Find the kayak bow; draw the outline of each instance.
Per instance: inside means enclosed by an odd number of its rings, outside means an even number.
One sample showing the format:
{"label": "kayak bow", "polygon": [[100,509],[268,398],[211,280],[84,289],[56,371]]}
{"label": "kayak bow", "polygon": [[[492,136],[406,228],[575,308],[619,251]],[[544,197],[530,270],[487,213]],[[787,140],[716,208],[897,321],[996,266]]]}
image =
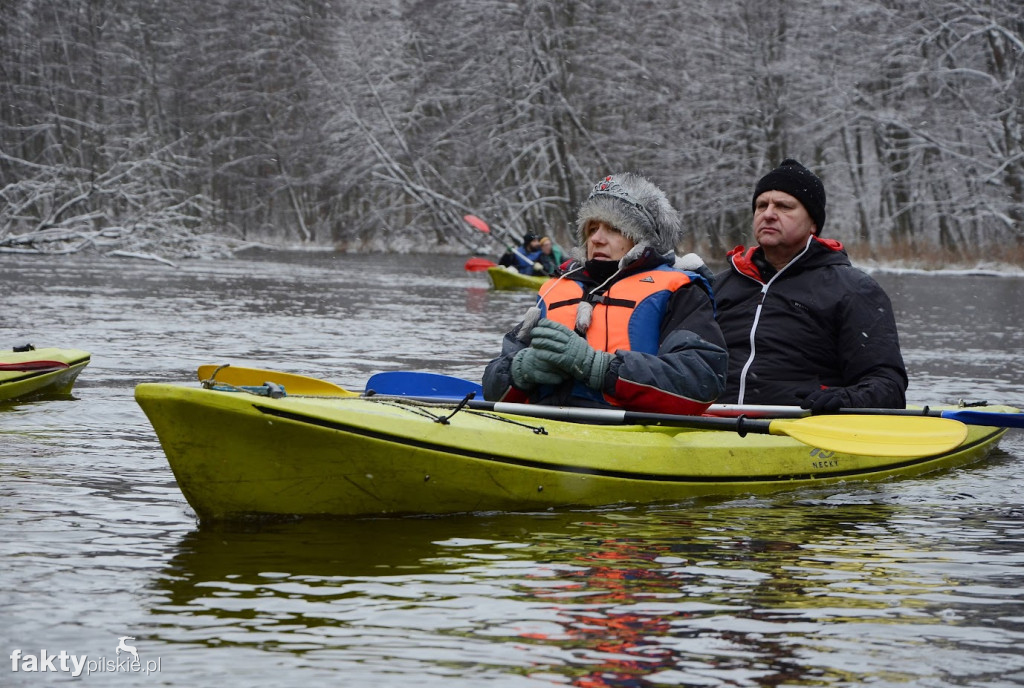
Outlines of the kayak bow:
{"label": "kayak bow", "polygon": [[77,378],[91,358],[88,352],[72,349],[44,348],[25,351],[12,351],[0,352],[0,403],[49,395],[69,394]]}

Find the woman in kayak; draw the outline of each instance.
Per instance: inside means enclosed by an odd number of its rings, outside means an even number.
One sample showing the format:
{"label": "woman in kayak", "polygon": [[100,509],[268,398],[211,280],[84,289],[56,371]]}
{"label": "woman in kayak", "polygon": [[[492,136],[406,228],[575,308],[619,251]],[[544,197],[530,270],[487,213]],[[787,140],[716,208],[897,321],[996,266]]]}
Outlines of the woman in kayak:
{"label": "woman in kayak", "polygon": [[[577,212],[577,246],[563,275],[542,285],[537,304],[515,328],[505,335],[501,355],[488,364],[482,380],[486,400],[581,406],[617,406],[629,410],[682,414],[701,413],[724,390],[727,368],[725,341],[715,320],[710,285],[699,273],[686,271],[673,253],[681,231],[678,215],[662,190],[641,176],[624,173],[607,176],[596,184]],[[689,254],[690,268],[703,268],[703,261]]]}
{"label": "woman in kayak", "polygon": [[541,252],[537,260],[541,265],[543,269],[543,274],[547,276],[556,276],[559,268],[564,260],[561,247],[553,243],[551,238],[545,236],[540,239]]}

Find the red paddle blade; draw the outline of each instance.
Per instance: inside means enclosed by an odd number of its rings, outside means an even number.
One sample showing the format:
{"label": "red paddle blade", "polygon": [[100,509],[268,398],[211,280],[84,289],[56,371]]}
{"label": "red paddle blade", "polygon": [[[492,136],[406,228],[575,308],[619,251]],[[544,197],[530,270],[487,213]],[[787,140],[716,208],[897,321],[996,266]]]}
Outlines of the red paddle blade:
{"label": "red paddle blade", "polygon": [[485,233],[490,233],[490,226],[480,218],[474,215],[470,214],[464,216],[464,220],[473,227]]}
{"label": "red paddle blade", "polygon": [[467,260],[464,267],[468,271],[483,271],[495,266],[498,265],[494,262],[483,258],[474,257]]}

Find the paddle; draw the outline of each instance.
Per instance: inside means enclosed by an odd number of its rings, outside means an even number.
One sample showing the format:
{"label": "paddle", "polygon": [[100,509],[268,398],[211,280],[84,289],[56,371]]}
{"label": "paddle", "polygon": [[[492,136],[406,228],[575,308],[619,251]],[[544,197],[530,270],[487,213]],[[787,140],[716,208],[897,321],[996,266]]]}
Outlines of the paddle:
{"label": "paddle", "polygon": [[[929,456],[950,451],[959,446],[967,436],[966,425],[953,420],[920,416],[910,417],[842,415],[825,415],[783,420],[761,420],[635,412],[616,409],[598,409],[481,401],[469,399],[462,402],[470,408],[524,416],[576,422],[660,425],[709,430],[735,431],[743,436],[749,433],[756,433],[788,436],[807,445],[834,452],[882,457],[905,458]],[[423,401],[439,401],[427,397],[417,399]]]}
{"label": "paddle", "polygon": [[[416,397],[443,396],[454,393],[447,390],[466,390],[460,397],[472,390],[482,397],[482,388],[476,383],[458,377],[427,373],[393,371],[379,374],[383,389],[375,389],[378,393]],[[955,420],[968,425],[1014,428],[1024,428],[1024,413],[1001,412],[972,409],[925,409],[841,409],[836,413],[844,415],[925,416]],[[705,413],[713,416],[730,417],[746,416],[750,418],[769,418],[776,419],[809,417],[810,411],[795,406],[777,405],[752,405],[712,404]],[[438,389],[446,390],[443,394],[436,393]]]}
{"label": "paddle", "polygon": [[46,360],[5,363],[0,363],[0,372],[7,371],[27,371],[54,370],[71,367],[68,364],[60,361]]}
{"label": "paddle", "polygon": [[[1024,413],[989,411],[974,409],[932,409],[927,406],[921,409],[842,408],[833,413],[840,414],[928,417],[935,417],[953,420],[970,425],[1010,428],[1024,428]],[[733,417],[741,415],[758,417],[795,418],[811,416],[810,411],[794,406],[774,406],[713,404],[706,412],[718,416]]]}
{"label": "paddle", "polygon": [[[968,432],[963,424],[952,420],[920,416],[904,418],[871,416],[815,416],[791,420],[753,420],[634,412],[615,409],[592,409],[481,401],[467,398],[463,403],[471,408],[524,416],[579,422],[659,425],[739,432],[741,436],[751,432],[787,436],[814,447],[844,453],[891,457],[917,457],[950,451],[961,444]],[[204,365],[198,368],[199,380],[211,379],[237,386],[260,386],[269,381],[281,385],[291,394],[350,397],[359,395],[324,380],[293,374],[244,367]],[[412,400],[451,403],[452,397],[399,395]],[[425,379],[423,373],[413,373],[421,386]],[[438,375],[447,383],[459,379]]]}
{"label": "paddle", "polygon": [[482,386],[478,383],[465,379],[444,374],[413,371],[385,371],[373,375],[366,384],[366,390],[371,389],[380,394],[420,397],[450,396],[460,398],[473,391],[479,397],[483,396]]}
{"label": "paddle", "polygon": [[487,223],[477,216],[470,214],[466,214],[463,219],[469,224],[483,233],[491,234],[491,229]]}
{"label": "paddle", "polygon": [[[236,366],[200,365],[197,372],[200,381],[212,379],[217,382],[239,387],[257,387],[269,382],[280,385],[291,395],[330,396],[352,397],[361,395],[327,381],[316,378],[270,370]],[[366,387],[377,394],[389,396],[409,396],[428,397],[434,401],[460,400],[471,392],[482,396],[482,388],[479,384],[452,376],[430,373],[395,371],[385,371],[371,376]]]}
{"label": "paddle", "polygon": [[492,261],[483,258],[475,257],[471,257],[466,262],[464,267],[467,271],[476,272],[484,271],[492,267],[496,267],[499,265]]}
{"label": "paddle", "polygon": [[480,384],[453,376],[434,373],[399,371],[384,371],[371,376],[366,384],[366,390],[379,394],[396,396],[436,397],[462,399],[468,394],[473,393],[483,397],[483,390]]}
{"label": "paddle", "polygon": [[288,395],[327,396],[337,396],[346,397],[359,396],[359,394],[345,389],[332,383],[316,378],[295,374],[276,371],[226,365],[200,365],[197,372],[200,381],[210,380],[238,387],[250,386],[257,387],[269,382],[282,386]]}
{"label": "paddle", "polygon": [[[239,387],[258,387],[268,382],[281,385],[289,395],[338,396],[346,397],[359,396],[359,392],[353,392],[327,381],[316,378],[270,370],[233,366],[200,365],[197,372],[200,381],[212,379],[217,382]],[[372,375],[365,387],[379,395],[428,397],[434,401],[462,400],[470,392],[482,397],[482,388],[479,384],[456,377],[432,373],[393,371],[386,371]]]}

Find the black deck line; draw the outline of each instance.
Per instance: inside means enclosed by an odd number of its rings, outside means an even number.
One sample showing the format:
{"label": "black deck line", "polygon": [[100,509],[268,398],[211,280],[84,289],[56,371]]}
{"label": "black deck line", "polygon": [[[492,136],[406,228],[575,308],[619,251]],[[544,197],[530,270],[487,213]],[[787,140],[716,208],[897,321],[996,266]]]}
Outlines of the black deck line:
{"label": "black deck line", "polygon": [[991,434],[967,445],[962,445],[949,452],[910,459],[870,469],[854,470],[826,473],[809,473],[768,476],[699,476],[665,475],[615,470],[605,470],[549,463],[456,448],[443,444],[431,443],[366,429],[362,427],[293,412],[254,404],[254,408],[264,414],[339,431],[391,442],[396,444],[497,463],[568,473],[656,482],[711,483],[745,482],[756,483],[787,482],[801,480],[818,480],[869,475],[937,461],[949,456],[967,451],[992,439]]}

